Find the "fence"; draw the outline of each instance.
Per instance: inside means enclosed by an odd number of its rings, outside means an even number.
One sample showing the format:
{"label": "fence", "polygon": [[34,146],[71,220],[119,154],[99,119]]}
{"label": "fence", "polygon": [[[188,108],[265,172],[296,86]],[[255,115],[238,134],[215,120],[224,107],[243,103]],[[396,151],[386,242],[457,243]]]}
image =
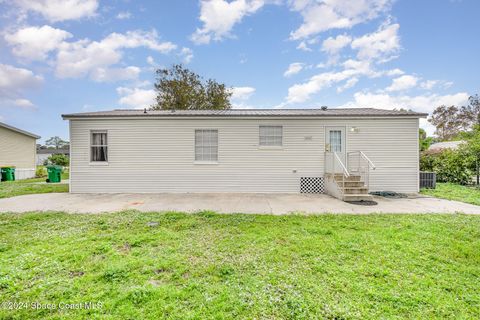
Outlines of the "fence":
{"label": "fence", "polygon": [[420,188],[436,189],[436,173],[434,172],[420,172]]}

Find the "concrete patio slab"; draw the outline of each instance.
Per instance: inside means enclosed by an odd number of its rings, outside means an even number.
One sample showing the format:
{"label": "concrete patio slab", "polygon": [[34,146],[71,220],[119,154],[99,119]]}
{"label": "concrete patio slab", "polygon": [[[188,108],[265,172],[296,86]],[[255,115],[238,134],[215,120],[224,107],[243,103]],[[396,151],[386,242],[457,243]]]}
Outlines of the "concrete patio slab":
{"label": "concrete patio slab", "polygon": [[197,212],[203,210],[211,210],[222,213],[259,213],[278,214],[301,213],[311,214],[316,213],[338,213],[357,214],[380,213],[453,213],[480,214],[480,207],[460,202],[420,196],[411,198],[395,199],[390,199],[379,197],[374,198],[378,205],[372,206],[365,206],[346,203],[326,195],[288,194],[258,194],[236,193],[160,194],[84,194],[50,193],[19,196],[11,198],[0,199],[0,212],[57,211],[63,211],[71,213],[91,213],[114,212],[131,209],[135,209],[143,212],[156,211],[170,211]]}

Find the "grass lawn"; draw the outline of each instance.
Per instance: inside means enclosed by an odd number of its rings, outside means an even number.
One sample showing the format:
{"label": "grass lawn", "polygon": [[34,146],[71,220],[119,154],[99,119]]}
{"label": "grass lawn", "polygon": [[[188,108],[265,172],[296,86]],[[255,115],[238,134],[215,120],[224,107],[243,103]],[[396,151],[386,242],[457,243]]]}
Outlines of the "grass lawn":
{"label": "grass lawn", "polygon": [[[48,193],[57,192],[68,192],[69,188],[68,184],[38,184],[38,182],[45,182],[46,178],[34,178],[36,179],[31,179],[12,181],[4,181],[0,182],[0,198],[5,198],[28,194]],[[69,172],[65,173],[62,173],[62,179],[69,179]]]}
{"label": "grass lawn", "polygon": [[[87,215],[56,213],[0,214],[0,295],[4,304],[0,311],[0,319],[84,319],[91,318],[114,319],[311,319],[315,318],[344,319],[439,318],[472,319],[480,316],[480,216],[454,215],[328,215],[312,216],[222,215],[206,212],[198,214],[166,213],[143,213],[130,211],[115,214]],[[32,302],[47,304],[100,302],[103,307],[96,309],[62,310],[30,310]],[[7,310],[4,302],[27,303],[27,309]]]}
{"label": "grass lawn", "polygon": [[476,205],[480,205],[480,189],[478,188],[466,186],[450,183],[437,183],[436,189],[421,189],[420,193],[431,196],[450,200],[454,200],[472,204]]}

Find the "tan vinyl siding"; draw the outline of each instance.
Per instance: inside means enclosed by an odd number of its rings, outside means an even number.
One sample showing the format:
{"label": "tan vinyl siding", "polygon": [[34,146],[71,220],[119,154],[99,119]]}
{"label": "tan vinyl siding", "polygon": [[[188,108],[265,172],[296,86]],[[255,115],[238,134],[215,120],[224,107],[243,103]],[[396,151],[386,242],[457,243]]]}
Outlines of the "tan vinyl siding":
{"label": "tan vinyl siding", "polygon": [[36,139],[34,138],[9,129],[4,127],[0,127],[0,166],[14,166],[19,169],[35,169],[36,147]]}
{"label": "tan vinyl siding", "polygon": [[[70,121],[71,145],[71,192],[81,193],[88,192],[129,192],[133,193],[170,192],[299,192],[299,181],[301,176],[323,176],[325,126],[357,126],[359,133],[347,133],[347,148],[360,149],[381,162],[373,180],[377,189],[390,188],[390,179],[385,179],[384,171],[390,166],[402,166],[392,171],[397,175],[391,179],[399,179],[400,191],[416,193],[418,164],[417,142],[412,139],[418,127],[418,119],[348,120],[282,119],[84,119]],[[195,163],[194,134],[196,129],[218,129],[218,164]],[[108,165],[90,164],[89,157],[90,130],[108,130]],[[259,125],[283,126],[283,147],[259,147]],[[396,137],[401,140],[393,151],[391,140]]]}

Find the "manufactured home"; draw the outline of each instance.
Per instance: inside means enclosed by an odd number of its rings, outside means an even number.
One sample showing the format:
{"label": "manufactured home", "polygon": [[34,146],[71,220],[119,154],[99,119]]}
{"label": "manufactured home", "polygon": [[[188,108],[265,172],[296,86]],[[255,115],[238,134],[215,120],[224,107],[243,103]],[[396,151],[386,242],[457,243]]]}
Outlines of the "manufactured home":
{"label": "manufactured home", "polygon": [[34,134],[12,126],[0,122],[0,167],[15,167],[16,180],[31,178],[35,177],[36,163],[36,141],[41,137]]}
{"label": "manufactured home", "polygon": [[393,191],[405,193],[417,193],[419,188],[419,158],[418,139],[419,119],[428,115],[416,112],[363,108],[324,108],[320,109],[286,109],[176,110],[117,110],[62,115],[70,124],[70,193],[145,193],[228,192],[261,193],[326,193],[345,200],[364,200],[370,191]]}

